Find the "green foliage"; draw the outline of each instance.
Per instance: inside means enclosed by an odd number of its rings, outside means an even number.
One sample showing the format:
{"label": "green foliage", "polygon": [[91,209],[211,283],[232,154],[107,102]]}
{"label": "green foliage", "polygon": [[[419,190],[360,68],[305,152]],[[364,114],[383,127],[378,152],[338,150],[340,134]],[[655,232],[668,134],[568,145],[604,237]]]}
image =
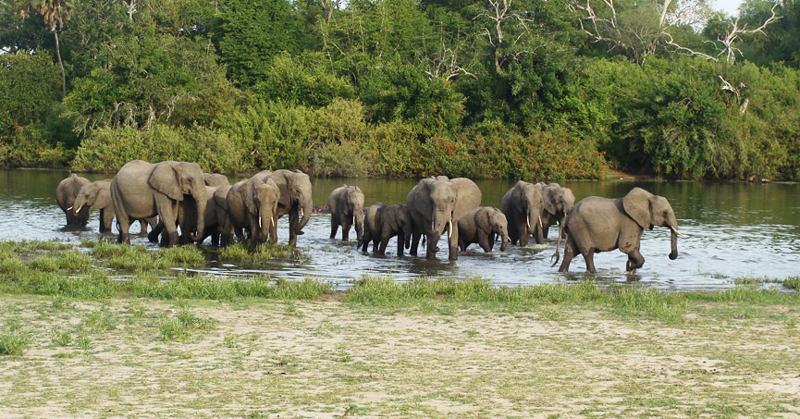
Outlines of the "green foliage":
{"label": "green foliage", "polygon": [[170,341],[174,340],[183,341],[189,338],[192,332],[197,330],[204,331],[210,330],[214,328],[216,323],[213,319],[207,318],[199,318],[188,310],[182,309],[176,316],[165,319],[158,327],[162,340],[166,341]]}
{"label": "green foliage", "polygon": [[283,51],[296,53],[297,42],[302,36],[300,26],[295,14],[292,13],[292,5],[286,0],[266,0],[258,3],[245,0],[224,0],[219,3],[221,20],[219,46],[223,60],[227,65],[231,79],[245,86],[253,86],[262,81],[267,81],[273,57]]}
{"label": "green foliage", "polygon": [[285,51],[275,56],[262,81],[255,83],[253,91],[267,101],[278,101],[295,106],[300,105],[315,107],[323,107],[328,105],[336,98],[351,98],[354,94],[353,89],[346,80],[331,73],[325,63],[322,54],[317,53],[307,54],[296,59]]}

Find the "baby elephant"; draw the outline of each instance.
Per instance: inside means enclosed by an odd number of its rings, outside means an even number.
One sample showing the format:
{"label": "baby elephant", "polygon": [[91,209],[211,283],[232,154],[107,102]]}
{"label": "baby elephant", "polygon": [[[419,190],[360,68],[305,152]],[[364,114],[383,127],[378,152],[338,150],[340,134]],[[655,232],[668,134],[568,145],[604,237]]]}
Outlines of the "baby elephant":
{"label": "baby elephant", "polygon": [[499,209],[491,207],[479,207],[464,216],[458,220],[458,228],[459,246],[461,251],[465,251],[468,246],[473,243],[478,243],[485,252],[491,252],[497,235],[501,237],[501,245],[500,250],[504,251],[510,240],[508,232],[508,223],[505,215]]}
{"label": "baby elephant", "polygon": [[365,196],[359,187],[344,185],[335,189],[328,197],[327,204],[331,211],[331,230],[330,239],[334,238],[340,225],[342,228],[342,241],[349,241],[349,231],[352,225],[355,229],[358,243],[362,241],[364,218],[364,213],[363,209]]}
{"label": "baby elephant", "polygon": [[[677,220],[672,208],[667,199],[662,196],[655,195],[641,188],[635,187],[624,198],[612,199],[597,197],[588,197],[579,202],[567,216],[563,228],[567,238],[564,251],[564,258],[558,272],[566,272],[572,259],[578,254],[583,255],[588,273],[597,273],[592,259],[595,253],[618,249],[629,256],[625,271],[632,272],[644,265],[644,258],[640,252],[640,240],[644,229],[651,229],[655,226],[669,227],[671,231],[671,251],[668,257],[673,260],[677,258],[677,237],[682,235],[678,230]],[[554,264],[558,262],[558,245],[557,243]]]}
{"label": "baby elephant", "polygon": [[362,242],[362,251],[366,252],[370,242],[373,242],[373,253],[377,254],[384,255],[388,242],[391,237],[397,236],[398,249],[397,256],[403,256],[403,252],[404,244],[406,249],[410,247],[413,228],[411,215],[408,209],[403,205],[395,205],[387,206],[381,203],[375,203],[366,210],[364,234]]}

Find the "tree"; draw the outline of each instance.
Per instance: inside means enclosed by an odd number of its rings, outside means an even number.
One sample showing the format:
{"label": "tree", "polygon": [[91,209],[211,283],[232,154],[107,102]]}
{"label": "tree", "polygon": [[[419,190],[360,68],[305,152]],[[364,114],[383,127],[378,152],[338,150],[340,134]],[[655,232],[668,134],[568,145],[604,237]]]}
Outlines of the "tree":
{"label": "tree", "polygon": [[43,18],[45,24],[54,35],[56,55],[61,72],[62,84],[62,97],[66,96],[66,75],[60,51],[58,35],[59,30],[63,28],[65,22],[70,19],[70,4],[65,0],[25,0],[21,6],[21,13],[25,18],[29,14],[31,9],[36,10]]}

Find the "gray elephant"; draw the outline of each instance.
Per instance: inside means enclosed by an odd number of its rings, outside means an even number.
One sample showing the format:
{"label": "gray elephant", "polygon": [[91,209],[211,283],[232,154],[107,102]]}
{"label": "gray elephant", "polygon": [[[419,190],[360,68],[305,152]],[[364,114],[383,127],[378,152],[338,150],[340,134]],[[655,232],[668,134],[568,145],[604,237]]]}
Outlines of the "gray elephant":
{"label": "gray elephant", "polygon": [[80,177],[73,172],[70,176],[62,180],[58,185],[56,189],[56,199],[59,206],[65,214],[67,226],[84,226],[88,223],[89,215],[89,207],[82,208],[77,213],[73,210],[74,206],[74,202],[78,193],[82,187],[90,183],[88,179]]}
{"label": "gray elephant", "polygon": [[229,214],[229,208],[227,200],[227,196],[232,186],[230,185],[225,185],[220,187],[213,193],[214,204],[214,216],[220,238],[219,245],[224,247],[232,243],[233,229]]}
{"label": "gray elephant", "polygon": [[407,194],[407,207],[411,214],[414,228],[410,253],[416,257],[419,243],[421,236],[425,234],[427,242],[427,259],[434,259],[438,250],[437,244],[441,235],[447,230],[448,234],[449,260],[454,261],[458,256],[458,230],[455,224],[462,217],[479,206],[482,198],[481,191],[472,180],[465,178],[448,179],[445,175],[423,179]]}
{"label": "gray elephant", "polygon": [[341,224],[342,230],[342,241],[349,241],[349,229],[354,226],[356,232],[357,242],[361,244],[364,227],[364,195],[360,188],[356,186],[343,185],[341,187],[334,189],[328,197],[327,204],[331,212],[331,228],[330,239],[335,238],[338,229]]}
{"label": "gray elephant", "polygon": [[[580,201],[568,215],[562,227],[567,238],[564,253],[564,258],[558,272],[567,272],[572,259],[579,253],[585,258],[587,272],[596,273],[593,258],[595,253],[618,249],[629,256],[625,271],[632,272],[644,265],[644,258],[639,251],[641,235],[644,229],[651,229],[655,226],[662,226],[671,228],[671,251],[668,257],[673,260],[677,258],[677,236],[684,236],[678,230],[677,220],[672,208],[667,199],[661,196],[655,195],[641,188],[635,187],[624,198],[612,199],[597,197],[588,197]],[[558,262],[559,238],[553,266]]]}
{"label": "gray elephant", "polygon": [[[99,233],[110,232],[115,215],[110,192],[111,179],[96,181],[83,186],[78,193],[75,199],[72,210],[76,214],[81,212],[85,208],[99,210],[100,214]],[[141,232],[146,234],[148,224],[151,228],[155,228],[157,219],[156,217],[151,217],[145,220],[139,220]]]}
{"label": "gray elephant", "polygon": [[506,192],[503,197],[501,203],[501,209],[508,221],[508,226],[509,236],[512,244],[517,244],[519,241],[519,246],[527,246],[529,235],[534,235],[536,243],[543,243],[541,213],[543,204],[542,191],[541,185],[533,184],[520,180],[517,184]]}
{"label": "gray elephant", "polygon": [[[227,177],[223,175],[203,173],[207,199],[203,215],[205,229],[202,237],[197,238],[196,243],[200,244],[208,237],[212,237],[212,245],[217,246],[220,240],[220,229],[223,223],[218,222],[217,214],[220,210],[214,196],[217,190],[230,186]],[[192,197],[188,196],[179,203],[176,221],[181,231],[179,238],[179,244],[189,244],[194,241],[189,234],[197,229],[197,220],[200,215],[196,201]],[[161,245],[167,245],[168,236],[163,234],[164,224],[159,222],[148,235],[148,239],[152,242],[158,242],[158,236],[162,234]]]}
{"label": "gray elephant", "polygon": [[[277,236],[278,203],[281,197],[280,189],[272,177],[272,171],[262,171],[248,179],[243,180],[231,186],[226,197],[228,216],[232,230],[240,241],[245,239],[244,233],[257,244],[264,243],[269,238],[275,243]],[[223,231],[230,232],[229,226],[224,226]],[[226,237],[225,242],[230,241]]]}
{"label": "gray elephant", "polygon": [[[168,239],[165,244],[172,247],[180,242],[176,224],[180,203],[185,199],[190,198],[194,200],[198,213],[205,213],[205,208],[208,198],[202,170],[197,163],[167,161],[153,164],[140,160],[135,160],[125,164],[113,179],[110,187],[112,199],[120,230],[119,243],[130,243],[129,232],[130,220],[146,218],[158,215],[165,228]],[[188,232],[188,237],[194,241],[203,237],[204,227],[204,218],[198,218],[196,231]]]}
{"label": "gray elephant", "polygon": [[284,169],[273,171],[271,177],[278,186],[281,193],[278,205],[276,220],[287,214],[289,215],[289,246],[296,246],[297,240],[297,236],[303,234],[302,230],[308,222],[313,211],[312,186],[310,179],[308,175],[298,170],[293,171]]}
{"label": "gray elephant", "polygon": [[501,245],[500,250],[504,251],[510,241],[508,233],[508,223],[506,217],[499,209],[491,207],[478,207],[458,220],[458,227],[459,247],[463,252],[471,243],[478,243],[485,252],[491,252],[495,241],[498,236],[501,238]]}
{"label": "gray elephant", "polygon": [[404,252],[404,248],[409,248],[413,231],[413,222],[409,211],[405,205],[394,205],[388,206],[378,202],[367,208],[365,218],[363,239],[360,243],[362,247],[362,251],[366,252],[368,248],[369,242],[373,242],[373,253],[377,254],[384,255],[390,238],[397,236],[397,255],[402,257]]}
{"label": "gray elephant", "polygon": [[557,223],[562,224],[565,216],[570,212],[576,200],[570,188],[562,187],[556,183],[547,184],[541,183],[543,195],[543,205],[541,214],[542,228],[542,235],[545,240],[548,236],[549,228]]}

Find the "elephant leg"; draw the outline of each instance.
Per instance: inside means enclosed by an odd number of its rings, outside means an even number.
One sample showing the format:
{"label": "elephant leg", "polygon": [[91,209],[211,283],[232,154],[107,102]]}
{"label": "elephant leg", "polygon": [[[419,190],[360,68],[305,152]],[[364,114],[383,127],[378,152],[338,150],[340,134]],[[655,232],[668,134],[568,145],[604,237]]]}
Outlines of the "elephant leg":
{"label": "elephant leg", "polygon": [[576,246],[572,237],[569,237],[565,244],[564,252],[564,256],[561,264],[559,268],[559,272],[567,272],[572,259],[576,256]]}
{"label": "elephant leg", "polygon": [[375,237],[372,241],[373,245],[373,254],[379,253],[378,252],[380,242],[380,238],[379,237]]}
{"label": "elephant leg", "polygon": [[155,226],[155,227],[151,229],[150,233],[148,233],[148,240],[153,243],[158,243],[159,241],[159,235],[161,234],[164,229],[164,227],[163,223],[158,222]]}
{"label": "elephant leg", "polygon": [[175,204],[172,200],[165,196],[157,196],[155,200],[160,219],[163,224],[169,239],[167,247],[179,244],[179,236],[176,224],[176,212]]}
{"label": "elephant leg", "polygon": [[127,214],[117,214],[117,224],[119,232],[118,241],[119,243],[123,243],[130,244],[129,230],[130,224]]}
{"label": "elephant leg", "polygon": [[520,246],[527,246],[528,243],[529,233],[527,226],[528,225],[522,224],[519,229],[519,240]]}
{"label": "elephant leg", "polygon": [[148,232],[148,228],[147,227],[148,223],[144,219],[140,219],[139,222],[140,230],[140,234],[145,234]]}
{"label": "elephant leg", "polygon": [[362,243],[360,243],[360,245],[362,252],[367,252],[369,243],[371,239],[369,235],[365,235],[363,238]]}
{"label": "elephant leg", "polygon": [[297,233],[297,229],[299,225],[299,214],[297,209],[292,209],[289,213],[290,229],[290,235],[288,245],[296,248],[297,238],[298,234]]}
{"label": "elephant leg", "polygon": [[637,269],[643,266],[645,260],[638,248],[628,253],[628,260],[626,264],[626,271],[632,273]]}
{"label": "elephant leg", "polygon": [[457,260],[458,256],[458,232],[457,227],[454,226],[455,223],[451,223],[452,232],[451,230],[450,235],[448,242],[449,246],[449,261],[453,261]]}
{"label": "elephant leg", "polygon": [[593,274],[598,272],[597,271],[594,264],[593,257],[595,253],[595,248],[590,248],[583,252],[582,253],[585,260],[586,267],[586,271]]}
{"label": "elephant leg", "polygon": [[490,236],[487,234],[479,233],[479,244],[482,249],[486,252],[488,253],[492,251],[492,243],[493,239],[490,239]]}
{"label": "elephant leg", "polygon": [[100,226],[99,231],[102,233],[111,231],[112,225],[115,215],[113,210],[107,209],[100,209]]}
{"label": "elephant leg", "polygon": [[350,221],[346,220],[341,223],[342,229],[342,240],[345,241],[349,241],[349,232],[351,228],[352,224]]}
{"label": "elephant leg", "polygon": [[389,238],[392,237],[388,235],[384,235],[381,239],[378,251],[378,254],[383,255],[385,255],[385,251],[388,244]]}
{"label": "elephant leg", "polygon": [[410,255],[415,256],[417,256],[418,246],[422,235],[421,232],[419,232],[415,230],[412,234],[411,246],[410,251]]}
{"label": "elephant leg", "polygon": [[330,239],[334,239],[338,230],[339,226],[338,220],[335,219],[335,216],[332,215],[331,224],[331,228]]}
{"label": "elephant leg", "polygon": [[403,257],[405,240],[405,236],[401,230],[397,235],[397,241],[398,247],[397,256],[399,257]]}

